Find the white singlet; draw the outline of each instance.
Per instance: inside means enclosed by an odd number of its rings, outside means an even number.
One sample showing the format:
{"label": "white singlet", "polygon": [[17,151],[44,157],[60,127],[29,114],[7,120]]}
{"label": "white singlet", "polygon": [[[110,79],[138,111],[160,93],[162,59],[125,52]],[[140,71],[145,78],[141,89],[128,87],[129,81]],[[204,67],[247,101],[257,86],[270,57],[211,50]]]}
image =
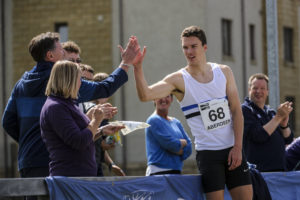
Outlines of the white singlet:
{"label": "white singlet", "polygon": [[184,114],[187,120],[187,122],[195,139],[195,150],[219,150],[228,148],[234,145],[234,134],[232,124],[232,119],[228,104],[226,93],[226,78],[218,64],[214,63],[208,63],[211,65],[213,73],[213,79],[208,83],[201,83],[192,77],[187,70],[183,68],[180,71],[183,77],[185,86],[185,91],[184,98],[179,103]]}

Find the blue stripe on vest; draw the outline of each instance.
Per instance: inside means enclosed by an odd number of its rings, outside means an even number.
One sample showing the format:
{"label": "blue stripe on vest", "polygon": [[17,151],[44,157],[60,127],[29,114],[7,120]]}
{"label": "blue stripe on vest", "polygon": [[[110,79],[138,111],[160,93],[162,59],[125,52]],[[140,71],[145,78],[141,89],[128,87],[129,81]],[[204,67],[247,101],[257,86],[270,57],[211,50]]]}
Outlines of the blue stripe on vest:
{"label": "blue stripe on vest", "polygon": [[[186,106],[181,108],[181,109],[183,112],[189,110],[193,109],[198,107],[198,104],[191,104],[193,105]],[[196,112],[190,113],[186,115],[185,116],[186,120],[187,119],[197,116],[201,115],[202,114],[198,111]],[[226,95],[225,97],[217,98],[215,99],[222,99],[224,98],[228,100],[228,98]],[[210,101],[211,100],[207,100],[202,102],[200,103],[202,103]]]}
{"label": "blue stripe on vest", "polygon": [[[191,104],[193,105],[186,106],[181,108],[183,112],[194,108],[198,107],[198,104]],[[222,98],[228,99],[228,98],[226,95],[225,97],[217,98],[215,99],[224,99]],[[202,103],[210,101],[211,100],[207,100],[202,102],[200,103]]]}
{"label": "blue stripe on vest", "polygon": [[198,104],[195,104],[187,106],[180,108],[183,110],[181,111],[185,111],[198,107]]}

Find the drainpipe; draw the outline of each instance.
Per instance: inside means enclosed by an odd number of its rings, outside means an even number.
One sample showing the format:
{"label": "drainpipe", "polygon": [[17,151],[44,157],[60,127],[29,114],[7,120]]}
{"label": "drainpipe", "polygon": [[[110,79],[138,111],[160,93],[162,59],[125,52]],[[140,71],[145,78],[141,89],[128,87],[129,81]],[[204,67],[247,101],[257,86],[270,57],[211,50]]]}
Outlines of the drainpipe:
{"label": "drainpipe", "polygon": [[246,51],[246,37],[245,24],[246,26],[245,17],[245,9],[244,0],[241,0],[241,27],[242,45],[242,65],[243,73],[242,71],[243,83],[243,96],[244,98],[247,94],[247,68]]}
{"label": "drainpipe", "polygon": [[267,0],[265,1],[266,5],[266,21],[267,43],[267,63],[268,67],[269,85],[268,83],[269,89],[269,105],[273,108],[277,108],[277,107],[280,103],[280,97],[279,76],[279,69],[278,48],[278,26],[277,5],[277,1],[275,0]]}
{"label": "drainpipe", "polygon": [[[123,11],[123,0],[119,0],[119,38],[120,44],[123,48],[124,44],[124,30]],[[125,136],[122,136],[122,141],[123,145],[122,150],[122,158],[123,164],[122,168],[126,174],[127,172],[127,141]],[[121,118],[122,120],[126,120],[126,103],[125,90],[125,86],[121,87]]]}
{"label": "drainpipe", "polygon": [[[5,30],[4,32],[5,24],[5,0],[1,0],[1,45],[2,43],[1,52],[1,59],[2,57],[1,66],[1,70],[2,78],[1,76],[2,81],[1,82],[2,86],[1,90],[2,92],[1,97],[2,95],[2,99],[3,105],[1,106],[1,110],[4,111],[6,99],[6,78],[5,76],[6,72],[5,68],[6,62],[6,56],[5,51],[6,53],[5,42]],[[5,177],[9,177],[8,155],[8,140],[7,135],[1,127],[2,132],[3,132],[4,152],[4,163]]]}

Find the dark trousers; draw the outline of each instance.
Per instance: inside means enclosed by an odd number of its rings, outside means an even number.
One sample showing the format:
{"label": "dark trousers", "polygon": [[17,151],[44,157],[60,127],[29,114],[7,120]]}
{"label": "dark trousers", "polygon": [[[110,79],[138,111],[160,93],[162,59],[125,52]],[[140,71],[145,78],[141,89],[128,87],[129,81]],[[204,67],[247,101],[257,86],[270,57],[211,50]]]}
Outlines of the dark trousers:
{"label": "dark trousers", "polygon": [[[47,167],[39,167],[35,168],[24,168],[20,170],[20,176],[23,178],[41,177],[45,177],[49,176],[49,168]],[[37,196],[25,196],[24,199],[27,200],[36,200],[38,199]]]}

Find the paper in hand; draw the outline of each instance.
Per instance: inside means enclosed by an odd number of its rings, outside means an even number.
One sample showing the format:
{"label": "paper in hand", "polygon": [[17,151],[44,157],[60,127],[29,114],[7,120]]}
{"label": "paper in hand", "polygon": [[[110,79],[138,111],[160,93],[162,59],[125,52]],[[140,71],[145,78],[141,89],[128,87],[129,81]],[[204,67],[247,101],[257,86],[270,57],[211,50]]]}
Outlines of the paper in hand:
{"label": "paper in hand", "polygon": [[126,127],[120,130],[123,135],[126,135],[136,130],[146,128],[150,126],[150,125],[144,122],[130,121],[112,121],[114,122],[109,122],[109,124],[114,125],[123,125]]}

